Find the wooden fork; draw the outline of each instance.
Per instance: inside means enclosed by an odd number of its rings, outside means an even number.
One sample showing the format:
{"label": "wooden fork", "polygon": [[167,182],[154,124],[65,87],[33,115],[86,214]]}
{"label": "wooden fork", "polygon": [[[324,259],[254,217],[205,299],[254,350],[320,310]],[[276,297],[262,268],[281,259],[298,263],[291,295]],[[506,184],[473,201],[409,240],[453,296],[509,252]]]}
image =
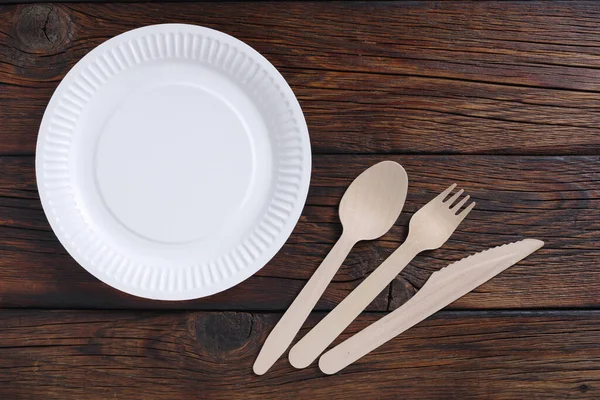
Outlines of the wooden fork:
{"label": "wooden fork", "polygon": [[335,308],[292,348],[289,355],[289,361],[295,368],[304,368],[311,364],[358,315],[369,305],[418,253],[439,248],[446,242],[461,222],[475,206],[474,202],[460,212],[461,207],[468,201],[469,196],[463,197],[460,201],[456,202],[463,193],[462,189],[447,200],[443,201],[455,188],[457,184],[453,184],[415,213],[409,224],[409,234],[405,242],[375,270]]}

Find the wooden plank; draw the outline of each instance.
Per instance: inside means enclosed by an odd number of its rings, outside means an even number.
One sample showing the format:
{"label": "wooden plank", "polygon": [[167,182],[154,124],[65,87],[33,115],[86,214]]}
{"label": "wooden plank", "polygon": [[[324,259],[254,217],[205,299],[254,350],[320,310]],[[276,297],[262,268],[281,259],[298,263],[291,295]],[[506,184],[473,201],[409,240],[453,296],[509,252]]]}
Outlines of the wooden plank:
{"label": "wooden plank", "polygon": [[358,244],[317,307],[322,310],[330,309],[386,258],[406,237],[409,218],[414,212],[451,183],[456,182],[478,202],[477,207],[442,249],[420,255],[401,273],[389,293],[382,293],[371,309],[382,310],[387,307],[388,294],[393,308],[405,301],[436,270],[471,253],[526,237],[538,238],[547,242],[544,248],[452,305],[454,309],[493,308],[599,307],[600,297],[600,271],[598,267],[600,230],[597,214],[600,191],[600,165],[596,156],[543,157],[499,156],[321,155],[314,158],[313,177],[307,205],[293,234],[278,255],[253,277],[230,291],[204,299],[182,303],[150,302],[119,293],[98,282],[72,260],[54,237],[43,214],[36,191],[32,157],[0,157],[0,263],[0,307],[123,308],[163,308],[253,310],[284,310],[327,253],[342,231],[337,215],[337,204],[352,179],[369,166],[385,159],[401,162],[409,174],[409,191],[403,212],[394,228],[380,240]]}
{"label": "wooden plank", "polygon": [[[0,391],[6,399],[70,399],[141,398],[152,400],[180,398],[227,399],[306,398],[319,399],[404,398],[433,400],[451,398],[470,399],[583,398],[596,399],[600,396],[600,311],[539,312],[442,312],[411,329],[336,375],[325,377],[315,365],[303,370],[294,370],[283,358],[264,376],[254,376],[251,367],[262,343],[280,314],[216,313],[192,312],[177,313],[96,311],[90,312],[1,310],[0,315],[0,371]],[[364,328],[383,314],[362,315],[341,338]],[[319,319],[313,315],[303,333]]]}
{"label": "wooden plank", "polygon": [[599,79],[600,48],[596,34],[600,26],[600,11],[593,2],[537,2],[519,3],[492,1],[481,3],[447,2],[313,2],[191,3],[179,8],[169,4],[32,4],[0,7],[0,20],[9,22],[0,32],[0,154],[33,154],[41,116],[53,91],[70,67],[91,49],[112,36],[143,25],[168,22],[186,22],[219,29],[251,44],[278,67],[294,89],[305,111],[315,153],[373,153],[568,154],[597,154],[600,148]]}

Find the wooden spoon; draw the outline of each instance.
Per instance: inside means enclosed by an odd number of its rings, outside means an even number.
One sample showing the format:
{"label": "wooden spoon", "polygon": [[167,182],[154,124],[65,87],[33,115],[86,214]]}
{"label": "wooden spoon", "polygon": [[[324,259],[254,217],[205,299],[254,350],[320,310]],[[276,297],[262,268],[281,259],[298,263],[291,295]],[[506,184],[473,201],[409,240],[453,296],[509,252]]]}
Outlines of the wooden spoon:
{"label": "wooden spoon", "polygon": [[342,235],[267,338],[252,368],[256,374],[263,375],[287,349],[330,282],[352,248],[358,241],[375,239],[385,234],[393,225],[403,208],[408,188],[408,176],[400,164],[390,161],[384,161],[373,166],[361,173],[352,183],[346,191],[340,203],[339,213],[343,228]]}

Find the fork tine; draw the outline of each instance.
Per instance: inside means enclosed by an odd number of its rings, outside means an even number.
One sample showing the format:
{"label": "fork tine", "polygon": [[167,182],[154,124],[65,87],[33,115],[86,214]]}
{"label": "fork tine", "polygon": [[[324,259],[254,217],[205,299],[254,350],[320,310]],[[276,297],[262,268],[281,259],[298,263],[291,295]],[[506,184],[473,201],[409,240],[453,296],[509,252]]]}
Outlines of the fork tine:
{"label": "fork tine", "polygon": [[465,190],[461,189],[456,193],[448,200],[444,203],[446,204],[450,207],[460,196],[464,191]]}
{"label": "fork tine", "polygon": [[459,223],[466,217],[475,206],[476,204],[477,203],[473,202],[468,206],[461,212],[456,216],[459,218]]}
{"label": "fork tine", "polygon": [[462,200],[452,207],[450,209],[451,211],[456,212],[467,202],[470,197],[471,196],[467,195]]}
{"label": "fork tine", "polygon": [[437,196],[436,197],[434,200],[438,200],[441,202],[456,188],[457,184],[455,183],[453,183],[453,184]]}

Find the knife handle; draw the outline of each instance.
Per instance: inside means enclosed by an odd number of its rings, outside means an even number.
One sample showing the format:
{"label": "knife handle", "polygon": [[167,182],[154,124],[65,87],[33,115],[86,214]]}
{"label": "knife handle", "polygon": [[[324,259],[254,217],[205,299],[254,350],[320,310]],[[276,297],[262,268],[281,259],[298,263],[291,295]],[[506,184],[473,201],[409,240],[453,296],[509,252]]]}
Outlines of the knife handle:
{"label": "knife handle", "polygon": [[376,269],[336,307],[290,350],[289,361],[296,368],[304,368],[311,364],[356,318],[386,287],[419,252],[419,248],[411,242],[405,242]]}
{"label": "knife handle", "polygon": [[322,295],[324,291],[356,242],[343,234],[295,299],[291,305],[268,336],[253,366],[253,371],[258,375],[264,374],[288,348],[310,313]]}
{"label": "knife handle", "polygon": [[367,354],[423,320],[436,311],[419,306],[420,299],[415,295],[410,299],[399,309],[382,318],[327,352],[319,359],[319,367],[324,374],[333,374],[337,372],[361,358]]}
{"label": "knife handle", "polygon": [[392,312],[353,336],[323,355],[319,361],[319,366],[322,372],[329,374],[335,373],[346,367],[428,317],[460,298],[507,267],[498,270],[490,270],[487,276],[483,277],[479,274],[471,274],[467,271],[453,274],[435,275],[441,272],[434,273],[421,289],[411,298],[398,309]]}
{"label": "knife handle", "polygon": [[464,284],[458,289],[445,280],[429,279],[422,288],[411,298],[399,308],[377,321],[324,354],[319,361],[320,370],[328,375],[339,371],[425,319],[461,297],[480,284],[476,284],[465,274],[458,274],[453,278],[463,279]]}

